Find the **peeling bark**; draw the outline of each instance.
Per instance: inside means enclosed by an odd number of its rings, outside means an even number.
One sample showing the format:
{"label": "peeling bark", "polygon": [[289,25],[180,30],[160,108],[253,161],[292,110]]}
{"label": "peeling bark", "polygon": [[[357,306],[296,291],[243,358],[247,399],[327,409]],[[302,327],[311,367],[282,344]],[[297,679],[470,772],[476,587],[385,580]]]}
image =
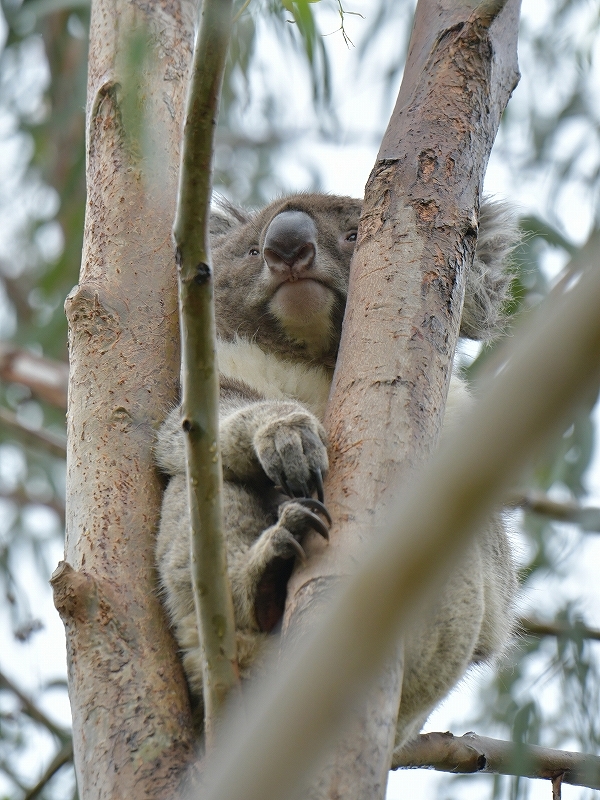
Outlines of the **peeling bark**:
{"label": "peeling bark", "polygon": [[[79,283],[67,300],[71,368],[69,394],[67,471],[66,562],[54,581],[57,603],[66,626],[76,770],[79,793],[84,800],[163,797],[172,794],[182,771],[195,754],[187,690],[181,665],[157,595],[154,562],[154,540],[160,505],[161,482],[152,463],[154,429],[177,398],[179,359],[174,267],[171,233],[178,172],[180,130],[195,11],[191,3],[163,0],[150,5],[126,0],[95,0],[92,11],[87,118],[87,200],[83,259]],[[147,38],[146,59],[136,74],[123,67],[134,35],[141,30]],[[139,115],[139,126],[124,110],[127,104]]]}

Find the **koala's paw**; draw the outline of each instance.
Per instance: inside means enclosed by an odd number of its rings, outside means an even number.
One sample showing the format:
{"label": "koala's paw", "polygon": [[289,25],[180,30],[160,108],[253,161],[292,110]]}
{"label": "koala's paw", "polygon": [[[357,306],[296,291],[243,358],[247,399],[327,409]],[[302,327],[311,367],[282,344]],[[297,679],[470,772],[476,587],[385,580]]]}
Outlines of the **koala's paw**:
{"label": "koala's paw", "polygon": [[279,507],[279,520],[268,532],[273,557],[274,556],[287,559],[297,556],[303,561],[307,559],[301,543],[309,529],[314,530],[326,539],[329,538],[328,527],[315,512],[322,514],[331,525],[331,519],[324,505],[319,501],[309,498],[301,498],[286,502]]}
{"label": "koala's paw", "polygon": [[312,414],[300,411],[295,411],[286,414],[261,426],[256,432],[254,438],[254,446],[261,465],[268,477],[290,497],[309,497],[315,489],[320,500],[324,499],[322,479],[328,468],[325,431],[322,426]]}

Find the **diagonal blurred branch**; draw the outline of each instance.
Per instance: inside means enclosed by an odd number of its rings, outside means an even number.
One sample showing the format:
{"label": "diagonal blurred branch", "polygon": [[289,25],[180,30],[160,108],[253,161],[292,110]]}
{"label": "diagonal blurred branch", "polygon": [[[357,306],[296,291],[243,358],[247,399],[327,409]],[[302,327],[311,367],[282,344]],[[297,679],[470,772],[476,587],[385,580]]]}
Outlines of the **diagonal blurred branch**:
{"label": "diagonal blurred branch", "polygon": [[435,732],[421,735],[404,747],[401,752],[395,754],[393,768],[432,768],[439,771],[457,773],[476,773],[512,775],[553,780],[562,775],[564,783],[600,789],[600,757],[591,755],[553,749],[520,743],[503,741],[477,735],[471,732],[459,738],[448,732],[442,733]]}
{"label": "diagonal blurred branch", "polygon": [[66,409],[67,399],[68,365],[62,362],[38,356],[24,349],[15,346],[8,342],[0,341],[0,378],[8,382],[15,382],[27,386],[36,397],[62,409]]}
{"label": "diagonal blurred branch", "polygon": [[64,437],[47,431],[31,429],[22,424],[14,413],[4,408],[0,407],[0,426],[8,429],[13,436],[26,446],[35,449],[42,449],[54,456],[60,458],[65,458],[66,454],[66,441]]}

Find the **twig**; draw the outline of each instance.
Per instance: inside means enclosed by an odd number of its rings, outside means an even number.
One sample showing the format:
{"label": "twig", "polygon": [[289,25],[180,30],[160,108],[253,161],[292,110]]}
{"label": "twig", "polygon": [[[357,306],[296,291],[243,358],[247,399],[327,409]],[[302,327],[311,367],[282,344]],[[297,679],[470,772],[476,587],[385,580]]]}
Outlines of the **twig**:
{"label": "twig", "polygon": [[516,494],[509,498],[507,505],[523,508],[524,510],[548,517],[557,521],[572,522],[578,524],[582,530],[589,532],[600,532],[600,508],[590,507],[584,507],[574,502],[558,502],[550,498],[546,493],[531,491],[522,495]]}
{"label": "twig", "polygon": [[24,712],[33,720],[41,724],[45,727],[63,743],[70,738],[70,733],[54,723],[40,710],[30,698],[26,695],[0,670],[0,689],[6,689],[13,693],[20,701]]}
{"label": "twig", "polygon": [[531,618],[522,617],[518,622],[518,628],[528,635],[539,636],[576,637],[593,640],[600,641],[600,630],[586,627],[583,623],[577,622],[572,623],[560,621],[556,621],[548,623]]}
{"label": "twig", "polygon": [[557,785],[559,794],[552,796],[560,797],[560,783],[564,782],[574,785],[600,789],[600,757],[596,756],[500,740],[479,736],[471,732],[457,738],[451,732],[441,733],[436,732],[421,735],[394,754],[392,769],[405,768],[429,768],[444,772],[461,773],[478,773],[512,775],[534,778],[548,779],[553,782],[553,793]]}
{"label": "twig", "polygon": [[562,773],[552,779],[552,800],[561,800],[562,794],[561,789],[562,783],[564,779],[564,774]]}
{"label": "twig", "polygon": [[23,800],[31,800],[37,795],[60,768],[73,760],[73,743],[70,739],[60,750],[53,759],[37,783],[25,793]]}
{"label": "twig", "polygon": [[37,356],[26,350],[15,346],[8,342],[0,342],[0,378],[8,382],[15,382],[26,386],[39,398],[61,409],[66,409],[67,401],[68,365],[62,362]]}
{"label": "twig", "polygon": [[63,437],[48,431],[31,429],[22,424],[14,413],[4,408],[0,407],[0,425],[10,430],[11,434],[26,446],[35,449],[42,449],[50,454],[59,458],[65,458],[66,454],[66,441]]}
{"label": "twig", "polygon": [[203,685],[206,741],[211,745],[217,718],[230,690],[239,686],[233,609],[223,537],[222,512],[222,472],[218,441],[218,378],[215,356],[215,331],[212,270],[210,264],[208,225],[209,221],[214,134],[231,25],[232,0],[203,0],[188,93],[176,215],[173,233],[177,250],[183,378],[182,384],[183,426],[186,442],[188,488],[192,534],[191,555],[195,607],[203,653]]}

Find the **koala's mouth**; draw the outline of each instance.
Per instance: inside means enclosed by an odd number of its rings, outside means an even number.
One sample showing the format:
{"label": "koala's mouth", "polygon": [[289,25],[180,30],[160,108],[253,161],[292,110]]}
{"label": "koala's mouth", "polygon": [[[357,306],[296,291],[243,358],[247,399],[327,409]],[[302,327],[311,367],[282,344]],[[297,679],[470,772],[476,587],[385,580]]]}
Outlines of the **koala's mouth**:
{"label": "koala's mouth", "polygon": [[271,311],[283,322],[287,320],[303,320],[308,321],[316,316],[329,315],[333,301],[333,294],[331,289],[318,279],[307,277],[298,277],[294,276],[282,282],[277,286],[270,302]]}

